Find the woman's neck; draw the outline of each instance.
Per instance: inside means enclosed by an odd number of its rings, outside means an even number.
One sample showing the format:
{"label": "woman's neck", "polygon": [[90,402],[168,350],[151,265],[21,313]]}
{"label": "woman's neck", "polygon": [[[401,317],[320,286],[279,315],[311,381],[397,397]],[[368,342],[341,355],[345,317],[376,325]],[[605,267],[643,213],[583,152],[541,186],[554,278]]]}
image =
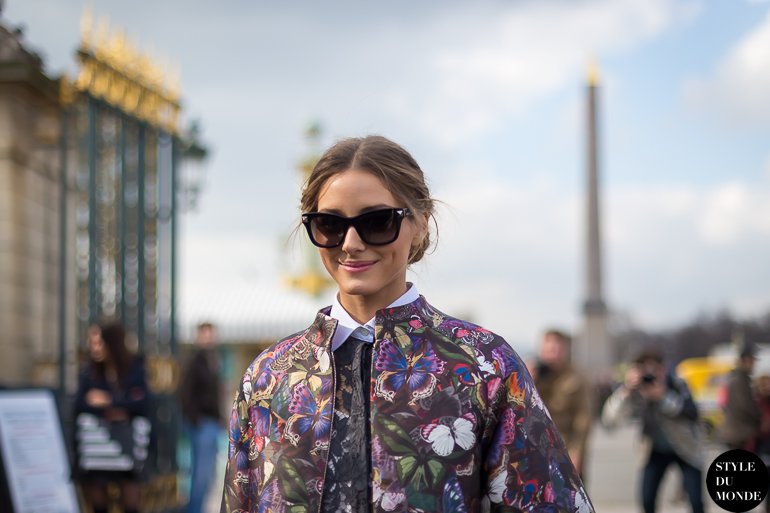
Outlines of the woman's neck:
{"label": "woman's neck", "polygon": [[363,295],[346,294],[340,291],[338,295],[340,304],[355,321],[362,325],[366,324],[370,320],[375,316],[377,311],[389,306],[404,294],[408,289],[408,285],[404,282],[403,287],[393,290],[385,291],[381,294]]}

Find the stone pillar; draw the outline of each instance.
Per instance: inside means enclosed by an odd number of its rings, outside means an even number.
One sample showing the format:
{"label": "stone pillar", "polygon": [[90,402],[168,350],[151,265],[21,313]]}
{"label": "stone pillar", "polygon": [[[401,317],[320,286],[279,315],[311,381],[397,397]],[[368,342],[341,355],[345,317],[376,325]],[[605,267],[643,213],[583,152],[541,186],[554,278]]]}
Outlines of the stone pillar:
{"label": "stone pillar", "polygon": [[574,354],[577,364],[589,372],[596,379],[601,379],[607,375],[615,361],[615,356],[608,332],[608,310],[603,296],[601,226],[599,187],[598,129],[597,117],[598,73],[593,69],[589,77],[587,92],[587,171],[586,194],[586,269],[585,298],[583,304],[583,328]]}
{"label": "stone pillar", "polygon": [[43,74],[41,59],[22,44],[20,31],[5,26],[0,19],[0,356],[0,384],[9,386],[30,385],[57,386],[59,279],[59,105],[58,83]]}

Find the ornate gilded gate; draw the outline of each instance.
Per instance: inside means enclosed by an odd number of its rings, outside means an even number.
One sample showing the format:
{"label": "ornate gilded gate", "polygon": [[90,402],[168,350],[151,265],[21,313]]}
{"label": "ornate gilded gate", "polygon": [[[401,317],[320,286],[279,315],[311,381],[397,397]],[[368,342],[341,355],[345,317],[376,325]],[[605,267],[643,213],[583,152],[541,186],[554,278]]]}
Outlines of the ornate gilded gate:
{"label": "ornate gilded gate", "polygon": [[154,394],[154,441],[151,453],[152,480],[147,489],[144,511],[169,511],[178,507],[176,447],[178,428],[178,413],[174,396],[177,381],[176,280],[176,253],[177,221],[181,206],[179,164],[190,149],[197,150],[197,157],[205,156],[205,151],[179,131],[180,105],[178,87],[150,58],[136,51],[120,32],[108,35],[105,21],[101,23],[95,35],[90,17],[86,12],[78,56],[80,67],[78,77],[72,82],[62,81],[65,107],[62,125],[64,153],[63,166],[73,165],[76,185],[74,212],[62,216],[75,215],[75,260],[65,267],[76,270],[74,290],[63,291],[63,299],[76,302],[77,340],[85,340],[88,326],[104,318],[118,318],[124,323],[138,352],[145,357],[151,388]]}

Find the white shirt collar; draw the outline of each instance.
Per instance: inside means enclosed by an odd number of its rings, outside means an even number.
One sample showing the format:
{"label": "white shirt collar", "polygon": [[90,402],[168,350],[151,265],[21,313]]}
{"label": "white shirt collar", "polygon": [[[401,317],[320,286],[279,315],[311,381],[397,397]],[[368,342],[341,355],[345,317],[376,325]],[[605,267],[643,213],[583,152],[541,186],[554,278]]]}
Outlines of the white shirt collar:
{"label": "white shirt collar", "polygon": [[[332,340],[332,351],[338,349],[351,335],[363,341],[372,343],[374,340],[375,318],[373,316],[366,324],[362,325],[355,321],[339,302],[339,294],[336,294],[331,309],[329,316],[339,321]],[[414,284],[407,282],[408,287],[406,292],[387,307],[390,308],[401,306],[413,302],[419,298],[419,292]]]}

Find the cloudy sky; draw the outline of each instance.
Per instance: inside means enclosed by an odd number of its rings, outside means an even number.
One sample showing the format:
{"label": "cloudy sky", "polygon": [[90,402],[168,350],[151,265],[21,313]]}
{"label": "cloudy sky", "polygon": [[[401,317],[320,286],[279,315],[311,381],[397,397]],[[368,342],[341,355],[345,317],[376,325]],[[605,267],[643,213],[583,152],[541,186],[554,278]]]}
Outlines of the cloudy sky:
{"label": "cloudy sky", "polygon": [[[301,242],[289,238],[298,216],[298,161],[310,150],[302,132],[312,120],[324,126],[323,146],[343,136],[381,133],[408,147],[426,172],[435,197],[440,200],[438,246],[410,276],[432,303],[446,312],[468,317],[501,334],[526,353],[544,326],[557,325],[578,332],[583,290],[583,206],[585,79],[589,61],[598,60],[601,76],[601,160],[606,297],[611,307],[645,329],[672,327],[704,311],[727,308],[741,316],[753,316],[770,310],[770,2],[753,0],[615,0],[362,2],[353,0],[318,2],[95,0],[94,15],[106,15],[145,49],[180,66],[187,117],[200,119],[213,153],[199,210],[183,218],[181,308],[186,324],[206,316],[231,325],[264,319],[260,312],[308,320],[319,301],[308,301],[282,288],[283,276],[301,260]],[[44,55],[49,73],[76,73],[73,54],[80,37],[81,0],[7,0],[3,17],[26,28],[26,41]]]}

